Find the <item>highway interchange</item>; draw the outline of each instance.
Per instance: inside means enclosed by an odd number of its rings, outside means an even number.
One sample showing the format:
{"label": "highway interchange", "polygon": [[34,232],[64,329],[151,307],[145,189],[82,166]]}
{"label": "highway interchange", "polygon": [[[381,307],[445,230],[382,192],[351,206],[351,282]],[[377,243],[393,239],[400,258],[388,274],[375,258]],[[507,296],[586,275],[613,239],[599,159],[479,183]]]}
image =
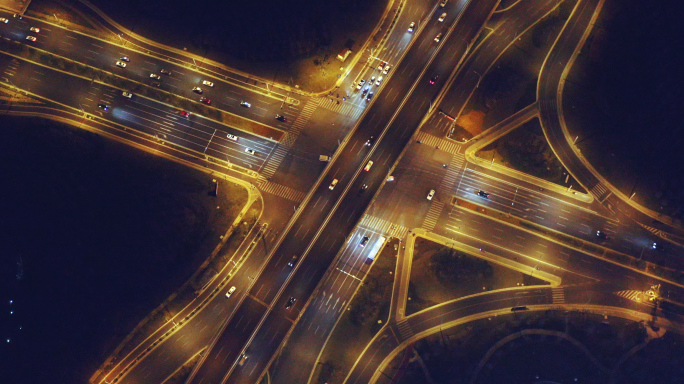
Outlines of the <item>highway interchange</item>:
{"label": "highway interchange", "polygon": [[[160,74],[160,89],[198,103],[200,96],[191,90],[198,85],[215,108],[286,133],[280,141],[256,135],[195,113],[183,118],[178,107],[136,94],[130,100],[122,95],[124,90],[4,53],[0,54],[1,82],[72,113],[81,124],[96,124],[93,116],[184,149],[200,160],[223,160],[238,167],[213,170],[254,183],[266,207],[257,225],[233,257],[234,270],[224,272],[198,296],[193,305],[176,318],[187,318],[180,327],[172,321],[95,380],[99,382],[161,383],[190,358],[207,347],[187,383],[254,383],[269,369],[272,382],[308,382],[337,319],[346,307],[370,266],[364,260],[382,235],[409,240],[418,233],[430,234],[471,250],[495,254],[520,268],[558,276],[562,287],[495,292],[459,300],[407,317],[404,313],[407,278],[398,272],[410,265],[411,252],[400,251],[392,317],[349,374],[348,382],[368,382],[378,379],[376,370],[407,341],[461,318],[500,311],[515,306],[583,305],[601,308],[623,308],[649,315],[653,307],[613,294],[618,291],[642,291],[661,283],[664,297],[682,298],[681,285],[601,258],[608,249],[645,260],[658,255],[649,245],[662,240],[642,227],[654,224],[654,219],[605,187],[572,148],[564,133],[558,109],[559,85],[602,2],[577,0],[573,13],[539,76],[538,102],[520,113],[520,117],[484,133],[482,138],[539,116],[553,149],[567,168],[596,198],[577,196],[561,188],[540,188],[546,184],[519,178],[472,160],[478,142],[458,143],[447,139],[443,114],[457,115],[490,67],[516,37],[558,6],[558,2],[523,0],[502,14],[499,23],[476,48],[476,40],[498,5],[497,1],[451,1],[444,7],[407,0],[384,46],[373,53],[365,52],[340,89],[351,97],[340,105],[329,95],[310,95],[257,81],[221,68],[202,70],[178,52],[135,42],[97,37],[27,17],[0,24],[0,36],[120,75],[148,87],[155,81],[149,74]],[[581,245],[572,247],[520,227],[453,205],[454,197],[575,237]],[[377,64],[384,59],[392,65],[380,86],[371,85],[375,96],[369,102],[354,88],[359,79],[380,76]],[[660,234],[677,240],[682,230],[658,223]],[[681,248],[667,241],[667,256],[682,256]],[[609,241],[596,245],[596,230],[607,232]],[[229,301],[223,294],[225,286],[238,287]],[[670,321],[680,321],[680,312],[661,313]],[[318,154],[334,154],[330,164],[318,161]],[[124,55],[129,61],[124,69],[114,65]],[[475,195],[479,189],[491,193],[488,200]],[[339,131],[332,135],[320,128],[333,125]],[[408,24],[418,21],[414,33],[407,32]],[[365,247],[357,246],[364,236],[370,237]],[[433,188],[437,192],[431,201],[425,197]],[[436,19],[444,10],[448,14],[443,22]],[[99,102],[109,105],[107,112],[98,107]],[[28,35],[37,35],[35,43],[25,39]],[[285,308],[290,298],[297,298],[291,307]],[[297,255],[293,268],[287,264]],[[286,122],[274,119],[280,113]],[[250,108],[239,105],[248,100]]]}

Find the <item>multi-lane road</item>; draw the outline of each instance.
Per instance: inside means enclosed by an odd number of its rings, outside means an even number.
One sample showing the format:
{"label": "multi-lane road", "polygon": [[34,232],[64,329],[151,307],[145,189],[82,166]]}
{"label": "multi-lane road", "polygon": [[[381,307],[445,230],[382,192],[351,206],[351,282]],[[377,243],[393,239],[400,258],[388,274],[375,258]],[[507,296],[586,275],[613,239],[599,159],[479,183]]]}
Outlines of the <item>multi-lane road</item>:
{"label": "multi-lane road", "polygon": [[[335,99],[290,93],[288,87],[271,87],[222,68],[199,68],[190,56],[142,41],[96,37],[36,19],[8,17],[11,22],[0,24],[0,34],[6,42],[19,42],[137,82],[136,89],[158,89],[199,105],[199,94],[192,89],[199,86],[212,106],[238,119],[263,124],[285,134],[280,142],[195,114],[184,117],[178,107],[137,94],[125,98],[124,90],[0,52],[1,81],[83,115],[98,117],[180,147],[261,174],[256,184],[265,192],[280,196],[265,198],[266,208],[258,226],[233,256],[234,270],[224,272],[199,296],[181,328],[171,324],[157,332],[164,340],[149,347],[144,343],[100,380],[134,383],[162,382],[188,359],[207,346],[188,383],[252,383],[262,376],[288,335],[288,343],[277,363],[277,382],[307,382],[327,336],[370,266],[363,261],[382,235],[406,237],[410,228],[420,228],[458,243],[516,261],[523,267],[558,275],[565,284],[584,284],[585,289],[602,293],[589,299],[566,288],[567,302],[634,308],[634,303],[609,293],[613,290],[641,290],[659,282],[667,293],[680,298],[682,286],[605,261],[595,254],[596,230],[608,233],[611,240],[600,244],[628,255],[649,258],[654,236],[633,222],[649,223],[653,220],[608,193],[568,146],[556,108],[559,83],[597,8],[597,2],[581,0],[540,75],[539,102],[529,107],[530,116],[540,116],[555,152],[570,172],[598,198],[591,204],[568,193],[541,190],[536,183],[466,161],[470,144],[447,141],[434,112],[439,108],[455,116],[464,107],[483,75],[518,36],[558,5],[558,1],[521,1],[503,16],[477,48],[472,47],[498,1],[451,1],[444,6],[406,1],[386,44],[356,66],[341,88],[352,96],[340,105]],[[376,367],[404,341],[443,322],[518,305],[552,305],[558,297],[556,287],[519,293],[495,292],[451,303],[404,319],[402,310],[375,339],[348,378],[350,382],[366,382],[372,379]],[[454,197],[573,237],[588,246],[570,247],[486,215],[453,206]],[[358,79],[383,76],[383,83],[368,86],[375,95],[368,101],[354,86]],[[336,154],[326,168],[316,160],[320,153]],[[389,75],[376,70],[379,61],[390,61]],[[318,128],[339,122],[334,136]],[[237,286],[230,300],[223,295],[229,286]],[[104,18],[99,21],[111,31],[117,27]],[[489,191],[489,199],[476,196],[477,190]],[[668,255],[681,256],[676,247],[667,249]],[[417,22],[413,34],[406,30],[411,21]],[[433,200],[426,199],[429,190],[436,190]],[[395,181],[384,183],[391,170]],[[269,179],[291,186],[275,186]],[[302,132],[307,140],[296,141]]]}

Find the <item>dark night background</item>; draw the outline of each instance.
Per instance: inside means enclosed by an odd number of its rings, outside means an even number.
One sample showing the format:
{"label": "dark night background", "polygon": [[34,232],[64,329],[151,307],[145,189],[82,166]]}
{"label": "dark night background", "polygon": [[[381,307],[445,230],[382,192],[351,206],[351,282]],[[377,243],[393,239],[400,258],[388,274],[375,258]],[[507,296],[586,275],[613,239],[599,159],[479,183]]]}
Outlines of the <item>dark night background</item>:
{"label": "dark night background", "polygon": [[[84,159],[68,152],[67,140],[52,140],[61,135],[43,136],[45,130],[63,131],[67,128],[29,120],[11,120],[2,115],[0,135],[0,169],[3,197],[0,201],[0,304],[2,329],[10,329],[14,343],[3,343],[0,353],[0,382],[8,384],[41,383],[71,384],[84,382],[112,342],[104,339],[103,330],[140,320],[119,318],[131,304],[145,310],[158,306],[158,298],[130,302],[143,289],[152,289],[151,282],[166,282],[167,290],[179,285],[183,279],[169,280],[167,269],[157,267],[170,260],[156,259],[148,251],[164,245],[164,239],[151,237],[143,225],[129,226],[134,220],[169,221],[169,216],[143,209],[152,202],[130,198],[153,170],[143,171],[144,167],[131,167],[111,181],[92,168],[75,166]],[[671,206],[679,200],[684,186],[682,152],[682,76],[684,43],[680,26],[684,15],[681,3],[669,1],[606,1],[616,15],[603,26],[609,33],[609,44],[602,44],[602,53],[581,69],[585,77],[576,81],[583,86],[584,104],[577,103],[577,122],[598,139],[586,141],[617,156],[613,166],[646,176],[640,183],[670,183],[659,189],[668,193]],[[273,63],[305,56],[331,41],[337,32],[354,26],[353,20],[368,7],[372,0],[330,1],[189,1],[91,0],[130,29],[153,39],[181,47],[185,44],[196,53]],[[127,166],[122,153],[131,150],[118,148],[101,154],[101,160],[111,167]],[[25,280],[16,281],[16,263],[20,256],[24,260]],[[143,281],[135,287],[122,288],[121,280]],[[15,298],[16,316],[9,316],[9,298]],[[170,196],[164,208],[173,209],[174,198]]]}

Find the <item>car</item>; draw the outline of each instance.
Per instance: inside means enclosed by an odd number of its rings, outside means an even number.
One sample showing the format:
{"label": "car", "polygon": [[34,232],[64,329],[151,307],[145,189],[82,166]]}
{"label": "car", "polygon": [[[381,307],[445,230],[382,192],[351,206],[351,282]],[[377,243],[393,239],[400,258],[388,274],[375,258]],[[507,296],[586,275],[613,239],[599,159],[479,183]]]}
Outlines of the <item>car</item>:
{"label": "car", "polygon": [[7,23],[10,21],[6,18],[0,18],[0,23]]}
{"label": "car", "polygon": [[608,237],[605,232],[601,231],[602,230],[597,230],[596,233],[597,238],[601,240],[607,240],[608,238]]}
{"label": "car", "polygon": [[443,22],[447,15],[447,13],[445,12],[443,13],[442,13],[440,17],[438,19],[439,22]]}
{"label": "car", "polygon": [[333,180],[330,185],[329,188],[331,190],[333,190],[338,182],[338,179],[333,179]]}
{"label": "car", "polygon": [[296,300],[294,297],[290,297],[287,302],[285,306],[285,309],[289,309],[295,304]]}
{"label": "car", "polygon": [[436,75],[432,77],[429,82],[432,85],[434,85],[437,80],[439,79],[439,75]]}
{"label": "car", "polygon": [[149,77],[157,80],[161,80],[161,76],[157,74],[153,73],[152,72],[149,76]]}
{"label": "car", "polygon": [[244,352],[243,355],[242,353],[239,360],[238,361],[238,365],[242,367],[248,358],[248,354],[247,356]]}
{"label": "car", "polygon": [[385,67],[382,72],[383,74],[387,75],[391,67],[392,66],[389,65],[385,66]]}
{"label": "car", "polygon": [[367,94],[370,89],[370,85],[367,85],[364,89],[362,93],[363,95]]}
{"label": "car", "polygon": [[165,69],[161,69],[160,72],[163,74],[167,75],[171,75],[171,71]]}
{"label": "car", "polygon": [[388,63],[383,61],[379,64],[378,68],[379,72],[380,70],[381,72]]}
{"label": "car", "polygon": [[374,136],[370,136],[370,137],[365,143],[366,146],[372,146],[375,140]]}
{"label": "car", "polygon": [[367,184],[363,184],[360,189],[358,193],[359,195],[363,194],[368,187]]}
{"label": "car", "polygon": [[369,160],[367,164],[364,168],[364,171],[369,171],[371,168],[373,164],[373,161],[371,160]]}
{"label": "car", "polygon": [[199,101],[207,105],[211,105],[211,99],[209,99],[205,97],[200,97]]}
{"label": "car", "polygon": [[109,108],[110,107],[106,104],[102,103],[98,103],[98,108],[103,109],[101,110],[107,111]]}
{"label": "car", "polygon": [[369,81],[370,86],[371,85],[375,82],[376,76],[372,76]]}
{"label": "car", "polygon": [[38,33],[40,32],[40,28],[36,27],[30,27],[30,31],[33,32]]}
{"label": "car", "polygon": [[227,138],[234,141],[238,141],[238,136],[230,134],[227,134]]}
{"label": "car", "polygon": [[372,98],[374,94],[374,92],[370,91],[372,92],[369,92],[366,98],[366,101],[370,101]]}
{"label": "car", "polygon": [[442,0],[440,3],[440,7],[444,8],[448,2],[448,0]]}
{"label": "car", "polygon": [[195,87],[191,90],[195,93],[199,94],[203,94],[203,90],[199,87]]}
{"label": "car", "polygon": [[439,35],[438,33],[434,39],[435,42],[440,42],[441,39],[443,34],[441,33],[439,33]]}
{"label": "car", "polygon": [[207,86],[210,87],[214,87],[214,83],[207,80],[203,80],[202,83],[202,84]]}
{"label": "car", "polygon": [[133,94],[129,92],[125,91],[123,91],[122,94],[122,96],[130,99],[133,97]]}
{"label": "car", "polygon": [[26,40],[29,40],[33,42],[37,41],[37,38],[33,36],[26,36]]}
{"label": "car", "polygon": [[283,122],[287,122],[287,120],[285,116],[278,114],[275,116],[276,121],[277,120]]}
{"label": "car", "polygon": [[245,101],[241,101],[240,105],[244,107],[249,108],[251,107],[251,103]]}
{"label": "car", "polygon": [[652,249],[662,252],[666,251],[665,250],[665,248],[661,243],[653,242],[652,247]]}
{"label": "car", "polygon": [[157,81],[154,81],[150,84],[153,86],[159,88],[161,84],[161,83]]}
{"label": "car", "polygon": [[179,110],[179,115],[183,117],[188,118],[190,114],[188,112],[181,110],[180,112]]}
{"label": "car", "polygon": [[124,56],[120,57],[120,59],[121,61],[130,62],[130,58],[126,56]]}
{"label": "car", "polygon": [[369,237],[368,236],[364,236],[361,241],[359,245],[364,248],[367,243],[369,239]]}
{"label": "car", "polygon": [[297,255],[293,255],[293,256],[290,260],[287,265],[290,267],[294,267],[298,259],[298,257]]}
{"label": "car", "polygon": [[116,67],[117,66],[121,68],[126,68],[126,66],[127,64],[121,61],[117,61],[116,63]]}
{"label": "car", "polygon": [[245,151],[246,152],[252,155],[256,155],[256,151],[255,150],[250,148],[246,148]]}
{"label": "car", "polygon": [[381,75],[377,80],[375,84],[377,86],[379,86],[383,80],[383,78]]}
{"label": "car", "polygon": [[233,286],[227,291],[225,296],[228,298],[230,298],[233,293],[235,292],[236,288],[237,287]]}
{"label": "car", "polygon": [[486,192],[481,190],[478,190],[477,195],[481,197],[486,198],[488,199],[489,197],[489,193]]}
{"label": "car", "polygon": [[366,81],[364,80],[366,79],[361,79],[357,85],[356,88],[358,90],[362,89],[362,88]]}
{"label": "car", "polygon": [[411,22],[408,28],[408,32],[411,33],[415,32],[414,31],[415,25],[416,24],[415,22]]}
{"label": "car", "polygon": [[428,194],[427,196],[427,200],[431,201],[433,198],[435,194],[435,190],[433,189],[431,189]]}

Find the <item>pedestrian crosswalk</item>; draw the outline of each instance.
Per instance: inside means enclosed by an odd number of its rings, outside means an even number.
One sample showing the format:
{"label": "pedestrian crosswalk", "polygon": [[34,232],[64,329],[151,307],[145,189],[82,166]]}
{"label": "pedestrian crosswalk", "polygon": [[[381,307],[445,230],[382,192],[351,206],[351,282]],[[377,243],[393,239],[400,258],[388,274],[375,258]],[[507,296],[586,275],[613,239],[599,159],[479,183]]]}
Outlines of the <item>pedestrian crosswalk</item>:
{"label": "pedestrian crosswalk", "polygon": [[280,142],[275,150],[271,154],[265,164],[264,168],[260,171],[261,175],[267,179],[274,175],[282,160],[296,140],[303,128],[309,120],[320,103],[320,98],[311,98],[306,104],[288,131]]}
{"label": "pedestrian crosswalk", "polygon": [[449,140],[443,139],[427,133],[420,131],[416,136],[416,140],[421,142],[423,144],[430,146],[438,147],[441,150],[454,154],[458,154],[461,149],[461,145]]}
{"label": "pedestrian crosswalk", "polygon": [[552,300],[553,304],[561,304],[565,303],[565,299],[564,290],[561,286],[556,288],[552,288]]}
{"label": "pedestrian crosswalk", "polygon": [[451,161],[448,166],[447,171],[440,185],[440,191],[450,191],[455,184],[459,177],[461,173],[465,163],[465,156],[461,154],[457,153],[452,157]]}
{"label": "pedestrian crosswalk", "polygon": [[611,193],[602,183],[598,183],[589,191],[596,197],[599,202],[603,202]]}
{"label": "pedestrian crosswalk", "polygon": [[397,328],[399,331],[402,340],[406,340],[410,338],[414,335],[414,333],[411,327],[406,318],[402,319],[397,322]]}
{"label": "pedestrian crosswalk", "polygon": [[302,201],[305,197],[305,193],[280,184],[273,183],[260,177],[257,181],[258,188],[264,192],[276,195],[284,198],[290,200],[294,201],[298,203]]}
{"label": "pedestrian crosswalk", "polygon": [[383,219],[366,214],[364,216],[359,224],[359,226],[375,231],[386,236],[398,238],[402,239],[406,236],[408,232],[408,228],[399,225]]}
{"label": "pedestrian crosswalk", "polygon": [[331,111],[345,115],[355,119],[359,117],[363,111],[365,107],[365,105],[356,104],[352,102],[348,98],[346,102],[340,99],[339,105],[336,99],[328,98],[323,98],[321,102],[320,101],[320,106]]}
{"label": "pedestrian crosswalk", "polygon": [[433,230],[444,207],[444,203],[434,200],[433,199],[429,210],[426,216],[422,225],[422,228],[429,232]]}

